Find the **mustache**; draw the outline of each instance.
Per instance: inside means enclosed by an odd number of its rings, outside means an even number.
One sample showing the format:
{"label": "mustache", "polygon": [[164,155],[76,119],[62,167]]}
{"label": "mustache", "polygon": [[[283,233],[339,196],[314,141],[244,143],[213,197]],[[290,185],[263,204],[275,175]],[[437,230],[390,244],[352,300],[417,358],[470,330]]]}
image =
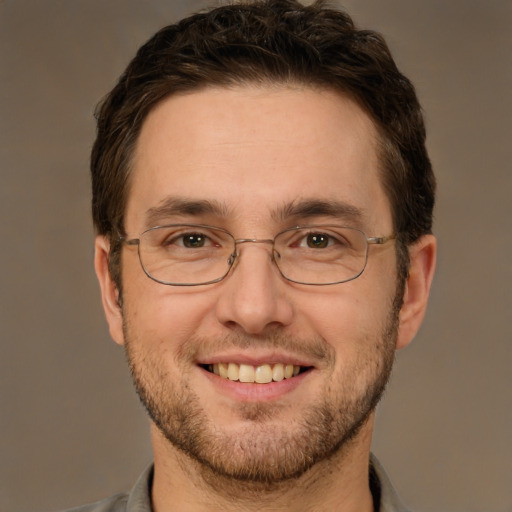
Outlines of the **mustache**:
{"label": "mustache", "polygon": [[335,359],[335,352],[332,346],[319,336],[305,339],[278,332],[273,332],[263,336],[251,336],[243,333],[229,334],[222,337],[210,338],[195,336],[190,337],[180,348],[177,354],[178,360],[194,360],[200,354],[202,358],[227,350],[246,350],[253,347],[263,348],[269,350],[284,351],[316,361],[321,361],[331,365]]}

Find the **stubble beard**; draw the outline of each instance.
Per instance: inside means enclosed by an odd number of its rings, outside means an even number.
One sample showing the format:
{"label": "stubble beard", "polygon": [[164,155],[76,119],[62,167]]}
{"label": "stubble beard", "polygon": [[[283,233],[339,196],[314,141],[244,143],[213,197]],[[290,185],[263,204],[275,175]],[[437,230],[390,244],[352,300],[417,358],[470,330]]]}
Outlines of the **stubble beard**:
{"label": "stubble beard", "polygon": [[[271,420],[282,412],[277,404],[245,404],[236,409],[245,426],[236,430],[236,433],[223,431],[210,420],[201,406],[199,398],[189,385],[189,377],[185,372],[178,384],[171,377],[158,354],[138,354],[137,339],[131,337],[129,322],[124,321],[125,348],[136,390],[151,419],[169,443],[199,464],[210,476],[258,485],[269,488],[301,476],[316,464],[341,452],[357,435],[379,402],[390,376],[395,352],[401,296],[397,294],[389,313],[387,323],[378,337],[360,341],[367,344],[354,367],[345,369],[338,382],[331,381],[319,396],[319,402],[304,411],[298,411],[294,421],[275,423]],[[292,340],[277,332],[267,341],[274,346],[302,345],[318,351],[319,346],[323,347],[326,359],[334,363],[335,353],[324,340]],[[221,346],[241,346],[250,342],[247,338],[232,336],[216,342]],[[353,384],[361,381],[361,375],[365,375],[366,385],[363,390]],[[189,340],[189,345],[199,346],[209,340]]]}

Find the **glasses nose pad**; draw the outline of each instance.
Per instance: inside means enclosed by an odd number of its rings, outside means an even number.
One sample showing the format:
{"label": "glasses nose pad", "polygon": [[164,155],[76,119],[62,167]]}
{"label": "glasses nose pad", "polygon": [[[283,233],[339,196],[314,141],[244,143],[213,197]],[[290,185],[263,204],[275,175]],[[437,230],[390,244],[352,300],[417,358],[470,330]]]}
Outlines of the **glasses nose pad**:
{"label": "glasses nose pad", "polygon": [[274,248],[272,252],[272,259],[277,268],[282,275],[281,264],[281,254]]}
{"label": "glasses nose pad", "polygon": [[230,268],[232,267],[237,259],[237,253],[235,252],[233,252],[229,257],[227,261],[228,264]]}

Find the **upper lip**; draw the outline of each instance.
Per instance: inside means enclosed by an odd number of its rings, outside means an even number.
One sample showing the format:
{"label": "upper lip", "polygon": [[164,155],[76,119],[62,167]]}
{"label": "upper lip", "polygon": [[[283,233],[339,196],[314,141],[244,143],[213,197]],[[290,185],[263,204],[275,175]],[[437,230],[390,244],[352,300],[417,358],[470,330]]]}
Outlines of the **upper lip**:
{"label": "upper lip", "polygon": [[243,364],[255,366],[260,366],[264,364],[275,364],[279,363],[288,364],[292,364],[296,366],[310,367],[315,366],[314,362],[309,359],[299,355],[274,351],[276,352],[256,353],[251,354],[244,352],[232,352],[218,353],[208,356],[208,355],[197,358],[197,364],[201,365],[223,363],[230,363]]}

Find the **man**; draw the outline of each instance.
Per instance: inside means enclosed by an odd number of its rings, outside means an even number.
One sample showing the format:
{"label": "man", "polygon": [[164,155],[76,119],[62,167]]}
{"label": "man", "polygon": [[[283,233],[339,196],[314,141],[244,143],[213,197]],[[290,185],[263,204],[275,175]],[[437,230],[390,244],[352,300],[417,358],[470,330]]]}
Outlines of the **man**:
{"label": "man", "polygon": [[397,69],[382,38],[374,32],[356,30],[348,16],[318,3],[306,7],[293,0],[238,3],[191,17],[160,31],[142,48],[98,110],[98,136],[92,152],[93,214],[97,232],[95,265],[111,335],[125,349],[138,393],[151,418],[154,461],[131,492],[79,510],[87,511],[211,511],[270,510],[366,512],[405,511],[379,463],[369,454],[375,410],[390,374],[395,350],[408,345],[423,320],[435,265],[436,243],[431,233],[435,183],[425,147],[425,129],[413,86]]}

